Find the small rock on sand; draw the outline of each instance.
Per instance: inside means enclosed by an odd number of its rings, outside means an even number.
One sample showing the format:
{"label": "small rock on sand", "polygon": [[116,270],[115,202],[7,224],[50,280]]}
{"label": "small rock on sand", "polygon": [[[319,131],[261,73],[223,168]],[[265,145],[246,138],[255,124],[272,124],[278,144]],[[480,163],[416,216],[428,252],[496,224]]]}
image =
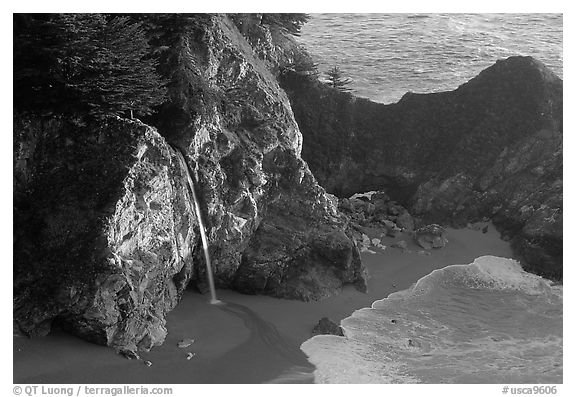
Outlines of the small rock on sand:
{"label": "small rock on sand", "polygon": [[482,225],[478,223],[468,223],[467,226],[468,229],[478,231],[482,228]]}
{"label": "small rock on sand", "polygon": [[381,243],[382,240],[378,238],[373,238],[370,240],[372,245],[373,246],[383,250],[386,249],[386,246],[382,244]]}
{"label": "small rock on sand", "polygon": [[186,339],[184,339],[178,342],[177,346],[180,348],[184,348],[188,347],[194,343],[195,341],[194,339],[188,338]]}
{"label": "small rock on sand", "polygon": [[365,253],[376,254],[376,252],[368,248],[367,246],[361,245],[360,247],[360,251],[361,253]]}
{"label": "small rock on sand", "polygon": [[395,248],[406,249],[407,249],[408,245],[406,241],[404,240],[400,240],[400,241],[393,243],[391,246]]}
{"label": "small rock on sand", "polygon": [[136,352],[132,350],[127,349],[125,350],[120,351],[120,354],[126,358],[132,360],[132,359],[139,360],[140,360],[140,356]]}
{"label": "small rock on sand", "polygon": [[329,318],[324,316],[313,329],[312,334],[315,335],[333,335],[344,336],[342,329],[339,325]]}
{"label": "small rock on sand", "polygon": [[415,233],[414,237],[417,243],[423,248],[427,250],[434,248],[441,248],[445,246],[448,241],[446,237],[446,229],[436,224],[431,224],[418,229]]}
{"label": "small rock on sand", "polygon": [[366,245],[370,245],[371,243],[371,241],[367,234],[362,234],[362,244]]}

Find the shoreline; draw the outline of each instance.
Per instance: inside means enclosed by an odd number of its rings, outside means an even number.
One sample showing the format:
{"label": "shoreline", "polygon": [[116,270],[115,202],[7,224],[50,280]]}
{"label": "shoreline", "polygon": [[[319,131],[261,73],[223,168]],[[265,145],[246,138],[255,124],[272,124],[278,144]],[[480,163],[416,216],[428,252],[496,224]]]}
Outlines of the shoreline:
{"label": "shoreline", "polygon": [[[371,306],[374,301],[385,298],[392,293],[404,290],[434,270],[450,265],[471,263],[475,258],[484,255],[512,257],[512,252],[508,243],[501,240],[494,227],[490,225],[488,233],[470,229],[448,229],[448,242],[445,248],[425,252],[405,233],[395,238],[385,237],[381,242],[388,247],[384,250],[372,247],[375,253],[365,252],[360,254],[369,274],[367,294],[359,292],[349,285],[339,294],[317,302],[294,301],[255,295],[245,295],[229,290],[218,290],[218,298],[227,303],[222,306],[208,304],[209,297],[187,290],[179,304],[167,317],[168,335],[163,345],[141,354],[142,360],[128,360],[106,347],[95,345],[57,330],[47,337],[32,339],[14,336],[14,383],[195,383],[311,383],[314,367],[308,363],[299,345],[313,336],[312,329],[323,316],[338,323],[358,309]],[[177,347],[178,340],[194,338],[196,342],[186,349]],[[408,243],[407,251],[389,246],[403,239]],[[368,229],[368,235],[372,238],[379,234],[379,229]],[[187,360],[188,353],[193,353],[194,357]],[[145,366],[144,361],[150,361],[152,366]]]}

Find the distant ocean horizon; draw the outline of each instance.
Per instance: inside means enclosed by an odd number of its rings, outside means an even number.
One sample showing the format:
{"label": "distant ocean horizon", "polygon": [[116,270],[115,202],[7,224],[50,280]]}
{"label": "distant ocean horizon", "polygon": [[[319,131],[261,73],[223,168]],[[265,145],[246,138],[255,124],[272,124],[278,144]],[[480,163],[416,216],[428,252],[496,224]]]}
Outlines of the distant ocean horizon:
{"label": "distant ocean horizon", "polygon": [[426,93],[452,90],[476,76],[481,71],[501,59],[516,55],[532,56],[542,62],[559,76],[563,77],[563,14],[311,14],[311,19],[303,27],[299,41],[304,44],[319,65],[322,74],[333,66],[337,66],[353,81],[350,87],[355,95],[384,103],[395,103],[407,92]]}

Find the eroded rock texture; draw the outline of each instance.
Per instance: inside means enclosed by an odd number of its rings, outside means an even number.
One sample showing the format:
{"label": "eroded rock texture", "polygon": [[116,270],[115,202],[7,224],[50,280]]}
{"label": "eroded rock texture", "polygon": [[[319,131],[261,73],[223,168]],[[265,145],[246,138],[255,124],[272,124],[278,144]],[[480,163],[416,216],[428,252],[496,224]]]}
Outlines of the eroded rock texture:
{"label": "eroded rock texture", "polygon": [[[328,296],[348,282],[364,289],[363,272],[355,245],[345,233],[345,221],[336,210],[337,201],[325,194],[300,156],[302,139],[288,100],[266,63],[259,58],[229,19],[217,17],[211,19],[209,28],[201,33],[200,45],[208,43],[203,50],[194,49],[200,44],[182,41],[183,58],[190,59],[191,74],[196,80],[196,97],[201,98],[199,104],[191,108],[185,95],[188,84],[173,85],[170,115],[182,123],[160,124],[161,132],[174,144],[185,149],[195,173],[208,211],[209,235],[217,285],[234,288],[244,293],[261,293],[275,296],[308,300]],[[199,256],[196,279],[201,289],[203,282],[203,262]],[[166,110],[157,117],[168,119]]]}
{"label": "eroded rock texture", "polygon": [[509,237],[526,267],[548,277],[562,278],[562,81],[539,62],[529,57],[512,57],[497,63],[454,91],[430,94],[406,94],[398,103],[389,105],[379,104],[328,88],[295,73],[282,75],[281,82],[290,97],[293,109],[304,138],[303,156],[323,187],[340,197],[347,197],[354,193],[375,190],[384,190],[426,224],[433,222],[459,226],[484,218],[491,218],[500,230]]}
{"label": "eroded rock texture", "polygon": [[158,131],[140,122],[121,119],[90,123],[82,127],[55,118],[33,119],[15,116],[15,290],[14,315],[21,329],[30,334],[46,333],[55,319],[75,333],[87,339],[124,350],[147,349],[162,342],[166,334],[165,314],[175,306],[189,281],[202,291],[206,288],[203,257],[199,245],[197,222],[181,165],[171,144],[184,152],[207,210],[208,232],[217,287],[294,299],[318,299],[335,293],[346,283],[364,289],[364,272],[355,243],[348,237],[346,220],[337,211],[337,200],[320,187],[300,155],[303,141],[286,96],[270,71],[270,60],[261,60],[228,17],[204,15],[190,28],[164,39],[170,48],[162,62],[170,77],[170,100],[154,117],[144,121],[158,126]]}
{"label": "eroded rock texture", "polygon": [[155,130],[141,123],[122,120],[110,120],[94,128],[78,126],[56,119],[45,122],[21,118],[15,122],[16,131],[23,136],[15,153],[15,246],[14,267],[15,317],[23,331],[32,335],[49,331],[51,322],[56,318],[67,328],[91,341],[128,349],[147,349],[163,342],[166,335],[165,314],[174,308],[192,273],[192,255],[196,238],[195,223],[189,193],[183,182],[183,172],[173,151]]}

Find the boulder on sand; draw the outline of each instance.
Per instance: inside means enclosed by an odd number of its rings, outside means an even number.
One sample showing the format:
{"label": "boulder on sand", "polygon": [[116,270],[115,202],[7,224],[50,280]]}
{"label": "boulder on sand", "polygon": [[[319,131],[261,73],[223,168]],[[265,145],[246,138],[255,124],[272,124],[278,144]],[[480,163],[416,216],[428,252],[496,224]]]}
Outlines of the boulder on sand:
{"label": "boulder on sand", "polygon": [[402,230],[393,222],[388,220],[384,222],[385,230],[385,235],[389,237],[396,237],[400,234]]}
{"label": "boulder on sand", "polygon": [[406,241],[405,240],[401,240],[397,242],[392,244],[391,247],[396,248],[403,249],[403,250],[407,249],[408,245]]}
{"label": "boulder on sand", "polygon": [[400,228],[405,231],[413,231],[414,227],[414,220],[410,214],[407,211],[402,213],[397,217],[396,221],[396,225]]}
{"label": "boulder on sand", "polygon": [[447,231],[442,227],[436,224],[431,224],[418,229],[415,233],[414,237],[417,243],[423,248],[427,250],[434,248],[441,248],[445,246],[448,241],[445,236]]}
{"label": "boulder on sand", "polygon": [[313,335],[331,335],[344,336],[343,332],[340,326],[333,321],[327,317],[323,317],[313,329]]}

